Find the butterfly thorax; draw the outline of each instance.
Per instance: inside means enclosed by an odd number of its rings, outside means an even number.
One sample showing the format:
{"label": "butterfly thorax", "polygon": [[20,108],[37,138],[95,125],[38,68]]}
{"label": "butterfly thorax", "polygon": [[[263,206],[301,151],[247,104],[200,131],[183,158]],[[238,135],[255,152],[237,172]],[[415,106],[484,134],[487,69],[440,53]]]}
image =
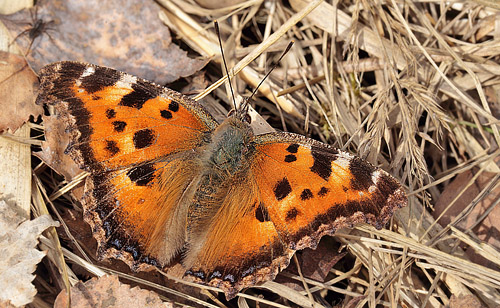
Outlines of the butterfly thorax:
{"label": "butterfly thorax", "polygon": [[203,162],[207,168],[215,173],[221,173],[225,176],[229,176],[233,175],[246,166],[248,157],[252,154],[250,143],[253,133],[249,125],[235,118],[228,118],[214,131],[210,142],[207,147],[206,156],[202,158]]}

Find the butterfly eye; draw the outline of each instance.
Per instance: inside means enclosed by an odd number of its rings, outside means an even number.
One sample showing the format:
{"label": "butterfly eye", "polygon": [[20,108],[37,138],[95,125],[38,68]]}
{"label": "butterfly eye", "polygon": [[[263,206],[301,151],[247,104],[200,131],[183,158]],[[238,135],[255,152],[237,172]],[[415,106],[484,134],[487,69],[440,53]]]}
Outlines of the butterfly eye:
{"label": "butterfly eye", "polygon": [[251,123],[251,117],[247,112],[244,116],[243,121],[249,124]]}

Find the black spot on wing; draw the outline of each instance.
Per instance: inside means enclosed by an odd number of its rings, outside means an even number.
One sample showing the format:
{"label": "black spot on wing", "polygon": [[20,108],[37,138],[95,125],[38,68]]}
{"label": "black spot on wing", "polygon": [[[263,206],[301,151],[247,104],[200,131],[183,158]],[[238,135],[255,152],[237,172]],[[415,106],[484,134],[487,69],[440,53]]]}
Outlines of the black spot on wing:
{"label": "black spot on wing", "polygon": [[136,185],[141,186],[145,186],[147,185],[154,180],[154,175],[155,169],[153,164],[152,163],[148,163],[146,164],[140,165],[132,168],[127,172],[127,176],[129,177],[132,182],[136,183]]}
{"label": "black spot on wing", "polygon": [[270,221],[270,218],[267,210],[263,204],[264,203],[260,203],[256,210],[255,214],[256,218],[259,222],[265,222]]}
{"label": "black spot on wing", "polygon": [[84,77],[80,78],[81,85],[79,86],[87,92],[91,94],[99,91],[105,88],[113,85],[120,79],[123,74],[115,70],[109,68],[101,67],[94,67],[95,71],[94,73]]}
{"label": "black spot on wing", "polygon": [[173,112],[177,112],[179,110],[179,106],[178,102],[174,101],[171,101],[169,104],[169,105],[168,109]]}
{"label": "black spot on wing", "polygon": [[106,117],[109,119],[112,119],[116,117],[116,112],[115,110],[110,108],[111,109],[107,109],[105,113],[106,113]]}
{"label": "black spot on wing", "polygon": [[313,166],[311,166],[310,170],[318,175],[325,180],[328,181],[329,178],[332,172],[332,163],[337,157],[338,152],[334,149],[326,149],[321,147],[315,146],[311,146],[311,153],[313,157]]}
{"label": "black spot on wing", "polygon": [[116,132],[122,132],[124,131],[127,124],[126,122],[122,121],[113,121],[112,123],[113,127]]}
{"label": "black spot on wing", "polygon": [[290,153],[294,153],[294,154],[298,152],[299,145],[294,143],[292,144],[291,144],[287,147],[286,151],[288,151]]}
{"label": "black spot on wing", "polygon": [[140,149],[148,147],[152,145],[155,139],[155,135],[153,130],[151,129],[143,129],[134,133],[133,140],[134,145],[136,149]]}
{"label": "black spot on wing", "polygon": [[311,199],[313,196],[313,195],[310,189],[304,189],[301,194],[300,197],[302,201],[303,199],[303,201]]}
{"label": "black spot on wing", "polygon": [[166,119],[171,119],[172,117],[172,113],[168,110],[161,110],[160,114],[161,116],[162,117]]}
{"label": "black spot on wing", "polygon": [[286,177],[284,178],[278,182],[276,184],[274,188],[274,193],[277,200],[279,201],[283,199],[290,194],[291,190],[291,187],[289,182]]}
{"label": "black spot on wing", "polygon": [[360,158],[354,157],[349,165],[349,169],[353,176],[351,180],[351,188],[355,190],[366,190],[374,184],[372,180],[372,174],[377,168]]}
{"label": "black spot on wing", "polygon": [[295,208],[291,208],[286,214],[285,220],[288,222],[289,222],[296,219],[300,212]]}
{"label": "black spot on wing", "polygon": [[116,142],[117,141],[110,140],[106,140],[106,149],[110,154],[112,156],[116,155],[120,150]]}
{"label": "black spot on wing", "polygon": [[120,102],[119,105],[130,107],[138,109],[141,109],[145,103],[147,101],[158,96],[159,92],[157,88],[151,84],[141,80],[140,80],[135,83],[131,85],[133,91],[123,97]]}
{"label": "black spot on wing", "polygon": [[321,188],[318,193],[318,195],[322,197],[326,195],[329,191],[329,189],[325,187],[321,187]]}
{"label": "black spot on wing", "polygon": [[288,163],[293,162],[297,160],[297,157],[295,155],[291,154],[285,156],[285,160],[284,161]]}

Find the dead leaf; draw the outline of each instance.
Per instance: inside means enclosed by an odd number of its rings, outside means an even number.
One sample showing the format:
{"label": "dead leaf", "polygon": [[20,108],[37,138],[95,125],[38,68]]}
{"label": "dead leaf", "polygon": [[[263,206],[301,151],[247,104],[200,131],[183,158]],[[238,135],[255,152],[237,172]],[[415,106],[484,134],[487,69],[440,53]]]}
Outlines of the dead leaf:
{"label": "dead leaf", "polygon": [[354,298],[349,299],[349,301],[348,302],[343,304],[342,307],[345,308],[352,308],[357,307],[360,302],[366,298],[366,296],[364,295],[362,296],[358,296]]}
{"label": "dead leaf", "polygon": [[12,14],[26,8],[32,7],[33,5],[34,0],[0,0],[0,14]]}
{"label": "dead leaf", "polygon": [[[186,78],[187,84],[181,88],[179,92],[185,95],[193,95],[198,94],[208,87],[208,83],[209,83],[205,76],[205,72],[204,71],[200,71]],[[172,85],[168,86],[171,87]]]}
{"label": "dead leaf", "polygon": [[[321,240],[315,250],[308,248],[296,253],[298,259],[302,275],[306,278],[312,279],[317,281],[324,282],[331,269],[348,253],[344,252],[340,253],[338,251],[339,244],[331,237],[326,237]],[[276,281],[284,284],[289,287],[299,291],[304,291],[303,283],[294,279],[289,278],[285,276],[278,276]],[[286,271],[294,273],[298,273],[296,263],[292,261]]]}
{"label": "dead leaf", "polygon": [[45,142],[42,143],[42,150],[33,154],[38,157],[52,169],[58,173],[64,176],[67,181],[71,181],[74,177],[82,172],[82,171],[70,156],[65,154],[64,152],[69,142],[69,135],[65,130],[66,128],[61,123],[65,120],[58,118],[57,114],[52,116],[43,116],[44,129],[45,133]]}
{"label": "dead leaf", "polygon": [[[138,287],[131,288],[129,285],[120,283],[117,276],[104,276],[99,278],[94,278],[84,283],[79,281],[71,290],[71,307],[78,308],[104,307],[105,306],[109,308],[118,307],[173,307],[173,303],[163,302],[158,294],[152,291],[145,290]],[[68,296],[64,289],[57,297],[53,308],[64,308],[68,307]]]}
{"label": "dead leaf", "polygon": [[11,302],[7,300],[7,301],[0,300],[0,308],[15,308],[16,306],[11,303]]}
{"label": "dead leaf", "polygon": [[45,252],[40,251],[35,248],[38,242],[38,238],[43,231],[52,226],[56,227],[60,224],[52,219],[50,216],[44,215],[32,220],[26,220],[23,215],[20,215],[20,210],[2,200],[0,203],[0,256],[0,287],[0,301],[10,301],[12,305],[19,306],[29,304],[33,299],[36,294],[36,289],[30,282],[36,277],[32,274],[35,270],[37,265],[45,255]]}
{"label": "dead leaf", "polygon": [[22,124],[28,120],[31,115],[37,117],[42,113],[43,108],[35,104],[36,92],[38,88],[38,78],[25,61],[23,57],[6,52],[0,51],[0,132],[9,129],[16,131]]}
{"label": "dead leaf", "polygon": [[348,252],[339,253],[337,249],[338,245],[332,244],[335,241],[331,238],[327,238],[323,241],[321,241],[315,250],[309,249],[304,249],[299,260],[300,260],[302,273],[305,277],[319,281],[324,282],[334,265],[342,259]]}
{"label": "dead leaf", "polygon": [[[439,221],[441,225],[445,226],[449,223],[466,208],[489,183],[495,174],[484,172],[476,179],[474,184],[470,186]],[[480,240],[484,241],[500,250],[500,232],[497,227],[497,223],[500,219],[500,207],[495,207],[480,224],[476,226],[473,230]],[[457,195],[457,193],[462,191],[474,175],[473,171],[466,171],[455,178],[445,189],[440,196],[436,203],[433,215],[436,219]],[[476,223],[478,218],[489,208],[496,199],[500,193],[497,187],[497,191],[492,191],[488,196],[484,198],[477,204],[472,212],[468,214],[467,218],[460,222],[457,227],[462,230],[466,230]],[[495,265],[472,250],[474,249],[466,249],[466,252],[472,262],[486,266],[491,266],[495,267]]]}
{"label": "dead leaf", "polygon": [[54,1],[36,1],[35,14],[27,10],[8,16],[3,16],[2,20],[10,31],[13,38],[17,37],[16,42],[25,52],[31,47],[27,57],[30,64],[36,72],[47,63],[63,60],[81,61],[114,68],[162,84],[171,82],[179,78],[191,75],[203,67],[208,61],[188,58],[187,53],[172,43],[169,31],[157,17],[161,7],[153,1],[139,2],[127,0],[104,2],[96,0],[83,1],[71,0],[56,0]]}
{"label": "dead leaf", "polygon": [[452,295],[450,299],[449,307],[452,308],[478,308],[483,307],[476,297],[472,295],[463,295],[455,296],[457,295]]}

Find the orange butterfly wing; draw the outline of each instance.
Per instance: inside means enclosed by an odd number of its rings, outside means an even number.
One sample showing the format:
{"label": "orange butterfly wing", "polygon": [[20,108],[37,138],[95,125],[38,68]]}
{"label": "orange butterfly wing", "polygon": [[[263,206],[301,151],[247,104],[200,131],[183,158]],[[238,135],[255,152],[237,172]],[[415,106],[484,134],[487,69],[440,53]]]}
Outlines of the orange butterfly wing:
{"label": "orange butterfly wing", "polygon": [[306,247],[315,247],[321,236],[332,233],[339,228],[352,226],[354,223],[363,222],[369,223],[381,229],[392,215],[394,210],[407,205],[407,198],[400,184],[391,176],[384,171],[359,158],[303,136],[292,134],[280,133],[256,136],[259,155],[252,169],[259,188],[262,201],[267,207],[270,219],[274,222],[281,238],[285,240],[292,249],[302,249]]}
{"label": "orange butterfly wing", "polygon": [[155,159],[163,156],[190,149],[199,144],[204,132],[214,129],[218,125],[210,115],[195,102],[173,91],[136,77],[113,69],[76,62],[57,62],[44,67],[40,72],[41,90],[37,101],[55,105],[59,115],[65,117],[73,141],[69,146],[68,151],[81,167],[91,171],[112,170]]}
{"label": "orange butterfly wing", "polygon": [[[184,240],[185,226],[177,226],[171,235],[172,240],[170,251],[161,251],[157,248],[152,248],[165,234],[165,228],[172,223],[169,218],[175,217],[176,205],[181,197],[183,188],[193,179],[196,166],[189,166],[190,151],[201,143],[205,135],[218,124],[199,104],[173,91],[133,76],[108,68],[75,62],[61,62],[48,65],[40,71],[41,89],[37,102],[54,105],[58,116],[66,126],[71,140],[66,150],[81,168],[92,172],[86,181],[86,194],[83,202],[86,220],[97,234],[101,256],[111,256],[124,259],[132,266],[137,266],[141,260],[154,264],[164,263],[177,253]],[[165,182],[173,183],[165,188]]]}
{"label": "orange butterfly wing", "polygon": [[308,247],[315,248],[322,235],[332,235],[337,229],[361,222],[371,223],[380,229],[388,220],[395,209],[406,205],[407,198],[400,184],[384,171],[358,158],[303,136],[285,133],[273,133],[253,137],[252,147],[256,152],[251,156],[249,170],[244,178],[234,184],[229,191],[221,209],[214,218],[209,232],[200,249],[191,253],[197,256],[186,262],[191,268],[186,274],[201,282],[220,287],[231,297],[243,288],[265,280],[273,279],[278,272],[286,267],[295,250]]}

